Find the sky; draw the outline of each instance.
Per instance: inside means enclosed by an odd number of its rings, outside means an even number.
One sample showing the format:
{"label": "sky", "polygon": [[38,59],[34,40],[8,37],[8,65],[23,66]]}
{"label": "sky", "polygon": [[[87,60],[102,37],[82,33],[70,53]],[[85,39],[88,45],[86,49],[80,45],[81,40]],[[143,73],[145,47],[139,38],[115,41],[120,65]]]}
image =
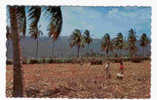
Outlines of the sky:
{"label": "sky", "polygon": [[136,35],[139,36],[143,33],[146,33],[150,38],[151,30],[151,8],[149,7],[62,7],[63,20],[63,24],[62,35],[70,35],[74,29],[78,28],[79,29],[83,31],[86,29],[88,29],[94,38],[101,38],[103,37],[105,33],[108,33],[112,36],[110,37],[114,37],[120,32],[125,36],[129,35],[128,34],[128,31],[132,28],[136,31]]}
{"label": "sky", "polygon": [[[92,37],[95,38],[101,38],[103,37],[105,33],[109,33],[112,39],[114,37],[120,32],[127,38],[128,32],[132,27],[136,32],[136,34],[139,38],[140,37],[142,33],[146,33],[150,38],[151,32],[151,7],[79,7],[73,6],[75,7],[69,6],[64,6],[62,7],[61,7],[63,18],[62,30],[60,36],[67,36],[71,35],[75,28],[76,29],[80,29],[82,33],[87,29],[89,30]],[[49,18],[51,18],[48,16],[43,12],[40,19],[38,27],[40,25],[41,25],[41,29],[45,35],[46,33],[47,35],[47,26],[49,22]],[[28,30],[27,28],[27,32],[28,34]],[[47,17],[46,19],[45,16]]]}

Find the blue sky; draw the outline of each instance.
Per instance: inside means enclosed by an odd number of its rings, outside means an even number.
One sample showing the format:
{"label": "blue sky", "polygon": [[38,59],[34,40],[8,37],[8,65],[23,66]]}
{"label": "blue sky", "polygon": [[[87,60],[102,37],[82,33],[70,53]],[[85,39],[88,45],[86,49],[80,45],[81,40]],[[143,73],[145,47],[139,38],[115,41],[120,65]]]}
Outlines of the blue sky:
{"label": "blue sky", "polygon": [[63,21],[63,26],[61,35],[70,35],[74,29],[78,28],[79,29],[83,31],[86,29],[90,30],[90,33],[94,35],[91,35],[96,38],[101,38],[105,33],[109,33],[112,37],[116,36],[117,33],[120,32],[125,36],[127,36],[129,30],[132,28],[136,31],[138,37],[139,36],[144,32],[147,33],[149,37],[151,33],[151,8],[149,7],[62,7]]}
{"label": "blue sky", "polygon": [[[132,27],[136,32],[137,36],[139,36],[143,33],[146,33],[150,38],[151,30],[151,8],[149,7],[73,7],[65,6],[61,7],[63,18],[63,23],[62,30],[60,36],[67,36],[71,35],[73,30],[75,29],[79,29],[82,31],[86,30],[87,28],[90,32],[93,38],[102,38],[106,32],[110,34],[112,38],[118,33],[120,32],[125,36],[129,35],[128,34],[128,32]],[[45,12],[43,12],[40,19],[39,24],[40,25],[41,23],[41,27],[40,29],[44,32],[42,33],[47,34],[47,26],[49,23],[49,18],[52,16],[44,16],[46,15]],[[28,32],[28,27],[27,29],[27,34]]]}

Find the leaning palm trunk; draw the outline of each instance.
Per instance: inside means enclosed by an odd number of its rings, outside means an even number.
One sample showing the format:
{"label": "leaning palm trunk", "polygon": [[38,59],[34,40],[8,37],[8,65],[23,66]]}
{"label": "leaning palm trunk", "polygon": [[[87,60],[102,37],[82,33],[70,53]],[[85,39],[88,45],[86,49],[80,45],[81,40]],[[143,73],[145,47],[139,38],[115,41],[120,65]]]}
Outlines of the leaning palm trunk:
{"label": "leaning palm trunk", "polygon": [[88,51],[87,49],[88,53],[87,59],[90,55],[90,47],[89,49],[90,45],[89,43],[88,46]]}
{"label": "leaning palm trunk", "polygon": [[9,58],[8,49],[9,51],[9,40],[7,40],[6,45],[7,50],[6,53],[6,57]]}
{"label": "leaning palm trunk", "polygon": [[143,57],[145,57],[145,51],[143,46]]}
{"label": "leaning palm trunk", "polygon": [[110,56],[108,55],[109,51],[107,49],[106,52],[106,57]]}
{"label": "leaning palm trunk", "polygon": [[12,27],[11,25],[11,31],[13,32],[11,32],[13,35],[12,39],[13,51],[13,96],[16,97],[22,97],[23,95],[23,80],[22,82],[23,77],[22,72],[23,74],[22,70],[22,66],[20,60],[20,39],[19,34],[17,30],[18,29],[17,25],[16,12],[16,8],[14,7],[10,7],[9,9],[10,13],[10,17],[11,23]]}
{"label": "leaning palm trunk", "polygon": [[79,57],[80,47],[79,45],[78,48],[77,57]]}
{"label": "leaning palm trunk", "polygon": [[37,42],[36,53],[36,58],[38,58],[38,39],[37,37],[36,44]]}
{"label": "leaning palm trunk", "polygon": [[52,57],[54,57],[54,52],[55,42],[56,41],[52,40]]}

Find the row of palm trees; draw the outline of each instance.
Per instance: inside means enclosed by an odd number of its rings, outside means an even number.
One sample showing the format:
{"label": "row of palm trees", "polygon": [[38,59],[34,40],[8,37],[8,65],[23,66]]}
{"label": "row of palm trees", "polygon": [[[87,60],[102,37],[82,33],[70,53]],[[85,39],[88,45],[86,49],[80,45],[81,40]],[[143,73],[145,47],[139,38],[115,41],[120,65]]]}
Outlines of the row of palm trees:
{"label": "row of palm trees", "polygon": [[[102,39],[101,46],[102,50],[106,52],[106,56],[108,57],[109,56],[109,52],[111,52],[112,52],[112,54],[115,49],[117,53],[116,54],[118,57],[121,56],[121,50],[124,49],[129,49],[131,54],[135,54],[135,53],[137,49],[136,44],[136,39],[137,41],[135,33],[133,29],[130,29],[129,34],[128,40],[127,42],[125,41],[122,33],[118,33],[116,37],[112,39],[110,38],[110,34],[106,33],[103,37]],[[77,53],[77,57],[79,57],[80,50],[81,46],[83,49],[86,45],[87,43],[87,51],[89,51],[89,46],[92,41],[93,41],[91,36],[90,35],[90,31],[86,29],[82,35],[81,31],[79,29],[75,29],[70,37],[71,43],[70,41],[70,46],[71,48],[75,46],[77,46],[78,50]],[[149,41],[148,37],[147,37],[146,33],[143,33],[141,36],[140,41],[140,45],[143,49],[143,56],[145,56],[145,47],[148,45]],[[38,33],[39,34],[33,34],[30,36],[36,40],[36,57],[38,57],[38,46],[39,36],[44,34],[43,33],[43,32],[39,30]],[[52,39],[52,43],[55,43],[55,41],[56,40]],[[53,50],[54,52],[53,48],[55,47],[52,47],[52,56],[53,54]],[[9,32],[8,26],[7,28],[7,32]]]}
{"label": "row of palm trees", "polygon": [[[132,28],[131,30],[130,28],[129,33],[127,40],[124,40],[124,37],[122,33],[118,33],[116,37],[112,39],[111,38],[109,34],[107,33],[104,35],[101,41],[101,47],[103,51],[105,51],[107,57],[109,56],[109,52],[112,52],[112,54],[115,49],[118,53],[115,54],[119,57],[121,56],[121,50],[124,49],[129,50],[130,56],[135,56],[137,49],[136,43],[137,39],[137,37],[135,32]],[[70,43],[70,47],[78,46],[77,47],[77,55],[79,58],[79,52],[81,47],[84,48],[86,43],[88,45],[88,49],[89,49],[89,45],[92,41],[92,38],[91,38],[89,30],[85,30],[83,34],[81,32],[79,29],[75,29],[72,33],[72,35],[70,37],[71,42]],[[147,33],[143,33],[140,38],[140,45],[143,49],[143,56],[145,56],[145,48],[149,43],[150,41],[147,35],[145,34]]]}

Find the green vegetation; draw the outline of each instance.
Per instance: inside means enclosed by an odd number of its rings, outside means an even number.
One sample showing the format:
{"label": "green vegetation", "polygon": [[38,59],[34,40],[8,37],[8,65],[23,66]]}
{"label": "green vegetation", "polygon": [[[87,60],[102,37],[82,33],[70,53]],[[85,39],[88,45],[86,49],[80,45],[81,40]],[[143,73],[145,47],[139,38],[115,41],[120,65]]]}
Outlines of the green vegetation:
{"label": "green vegetation", "polygon": [[[115,57],[110,57],[106,58],[102,57],[97,58],[93,57],[85,58],[87,57],[82,57],[81,59],[79,58],[40,58],[36,59],[32,58],[30,59],[26,59],[22,61],[22,64],[43,64],[43,63],[47,64],[62,63],[79,63],[77,64],[84,62],[94,64],[101,63],[101,65],[103,61],[109,61],[115,63],[117,63],[121,61],[122,59],[125,63],[125,61],[129,61],[137,63],[138,62],[140,62],[144,60],[150,60],[150,58],[148,57],[132,57],[134,58],[127,57],[123,57],[119,58]],[[6,61],[7,66],[8,65],[12,65],[13,64],[13,60],[9,59]]]}

